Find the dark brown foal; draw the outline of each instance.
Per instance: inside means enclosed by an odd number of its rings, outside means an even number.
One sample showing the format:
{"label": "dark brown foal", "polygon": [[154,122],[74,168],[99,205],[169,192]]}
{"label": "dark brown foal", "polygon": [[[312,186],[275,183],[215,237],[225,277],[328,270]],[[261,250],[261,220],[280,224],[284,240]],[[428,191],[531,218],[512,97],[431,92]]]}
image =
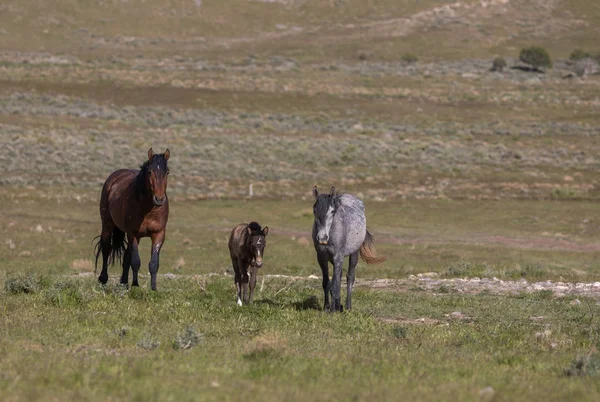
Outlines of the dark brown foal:
{"label": "dark brown foal", "polygon": [[[266,237],[269,231],[268,226],[262,227],[256,222],[252,222],[248,224],[242,223],[233,228],[228,242],[233,267],[235,272],[235,281],[237,293],[237,303],[240,307],[243,303],[247,304],[252,302],[254,290],[256,282],[258,269],[262,266],[263,262],[264,251],[266,244]],[[248,283],[250,288],[248,293]]]}

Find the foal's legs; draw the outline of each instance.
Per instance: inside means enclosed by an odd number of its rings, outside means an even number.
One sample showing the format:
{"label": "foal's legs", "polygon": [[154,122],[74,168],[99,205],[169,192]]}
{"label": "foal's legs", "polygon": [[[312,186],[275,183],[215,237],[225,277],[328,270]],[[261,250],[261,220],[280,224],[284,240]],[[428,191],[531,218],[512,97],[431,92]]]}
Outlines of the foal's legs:
{"label": "foal's legs", "polygon": [[249,293],[248,289],[249,281],[248,269],[250,265],[249,261],[243,260],[241,262],[241,266],[242,284],[243,300],[244,304],[248,304],[249,302]]}
{"label": "foal's legs", "polygon": [[130,262],[132,270],[133,276],[132,282],[132,286],[139,287],[138,278],[138,273],[141,265],[141,261],[140,259],[138,246],[139,242],[139,238],[133,236],[129,238],[129,247],[127,248],[131,250],[130,258],[131,258]]}
{"label": "foal's legs", "polygon": [[358,261],[359,255],[359,250],[349,256],[349,266],[347,274],[347,293],[346,306],[346,310],[351,310],[351,297],[353,284],[355,280],[355,271]]}
{"label": "foal's legs", "polygon": [[162,231],[155,233],[151,234],[152,245],[151,252],[151,259],[149,265],[149,270],[151,277],[151,289],[155,291],[157,290],[156,280],[159,267],[159,256],[160,252],[165,236],[165,230],[163,229]]}
{"label": "foal's legs", "polygon": [[334,270],[332,277],[331,291],[332,295],[331,307],[330,312],[342,311],[341,300],[341,277],[344,257],[341,253],[334,256],[333,260]]}
{"label": "foal's legs", "polygon": [[257,278],[258,268],[259,267],[251,266],[249,269],[250,280],[249,285],[250,290],[248,303],[251,303],[253,299],[253,296]]}
{"label": "foal's legs", "polygon": [[242,306],[242,297],[241,276],[240,263],[239,259],[232,255],[231,254],[232,263],[233,269],[234,267],[235,277],[235,281],[237,298],[237,302],[238,306]]}
{"label": "foal's legs", "polygon": [[322,277],[323,275],[322,283],[324,294],[324,310],[329,312],[330,308],[329,296],[330,288],[329,274],[328,271],[328,258],[327,253],[323,252],[317,252],[317,259],[322,271]]}

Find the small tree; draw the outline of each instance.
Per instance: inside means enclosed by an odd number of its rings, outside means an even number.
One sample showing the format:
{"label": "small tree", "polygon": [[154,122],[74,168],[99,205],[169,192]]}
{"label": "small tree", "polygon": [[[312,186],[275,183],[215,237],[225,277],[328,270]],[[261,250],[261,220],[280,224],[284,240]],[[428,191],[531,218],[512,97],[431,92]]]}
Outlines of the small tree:
{"label": "small tree", "polygon": [[497,71],[502,72],[503,70],[507,65],[507,64],[504,58],[500,57],[497,57],[493,59],[491,71]]}
{"label": "small tree", "polygon": [[416,63],[418,61],[418,57],[415,54],[411,53],[406,53],[401,56],[401,61],[410,64]]}
{"label": "small tree", "polygon": [[581,49],[575,49],[570,55],[569,59],[572,61],[578,61],[586,58],[590,58],[591,54]]}
{"label": "small tree", "polygon": [[520,53],[519,58],[521,61],[532,66],[534,69],[539,71],[539,67],[544,67],[551,68],[553,64],[549,54],[546,49],[540,46],[532,46],[527,48],[523,48]]}

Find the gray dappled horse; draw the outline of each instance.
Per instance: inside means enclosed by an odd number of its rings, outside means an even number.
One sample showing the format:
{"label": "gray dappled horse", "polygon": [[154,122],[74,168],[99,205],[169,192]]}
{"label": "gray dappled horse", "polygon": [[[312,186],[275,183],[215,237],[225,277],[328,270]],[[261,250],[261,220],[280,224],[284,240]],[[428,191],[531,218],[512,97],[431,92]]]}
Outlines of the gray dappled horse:
{"label": "gray dappled horse", "polygon": [[[237,295],[237,304],[241,307],[242,301],[247,304],[252,302],[254,290],[256,282],[258,270],[263,263],[264,250],[266,246],[266,237],[269,231],[268,225],[263,228],[256,222],[251,222],[248,224],[242,223],[233,228],[229,240],[228,244],[233,267],[235,272],[235,280]],[[251,286],[248,293],[248,285]]]}
{"label": "gray dappled horse", "polygon": [[[313,208],[314,220],[312,235],[318,261],[323,273],[324,309],[331,312],[342,311],[340,299],[342,266],[345,257],[350,255],[347,276],[347,289],[346,310],[351,310],[351,295],[359,253],[362,259],[368,264],[376,264],[385,261],[386,257],[377,257],[374,247],[374,239],[367,229],[363,201],[350,194],[338,194],[333,186],[329,194],[319,194],[316,185],[312,191],[316,201]],[[328,263],[333,263],[334,269],[331,281],[329,280]],[[331,305],[328,298],[331,293]]]}

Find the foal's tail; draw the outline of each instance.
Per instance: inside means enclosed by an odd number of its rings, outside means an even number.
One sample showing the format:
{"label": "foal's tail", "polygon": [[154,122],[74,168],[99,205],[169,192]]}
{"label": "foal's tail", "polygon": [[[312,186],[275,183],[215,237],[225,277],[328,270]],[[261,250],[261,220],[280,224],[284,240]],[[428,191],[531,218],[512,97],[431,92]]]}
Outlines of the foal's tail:
{"label": "foal's tail", "polygon": [[367,229],[365,239],[363,243],[360,248],[360,255],[363,260],[368,264],[378,264],[383,262],[388,259],[385,257],[377,257],[376,252],[374,245],[374,238]]}
{"label": "foal's tail", "polygon": [[126,239],[125,233],[119,229],[115,227],[111,236],[107,241],[106,245],[101,236],[94,237],[94,240],[98,239],[95,246],[94,250],[95,256],[95,274],[97,271],[97,266],[98,260],[102,252],[103,247],[107,247],[110,253],[108,261],[109,265],[114,263],[116,261],[122,261],[122,257],[126,249],[127,244]]}

